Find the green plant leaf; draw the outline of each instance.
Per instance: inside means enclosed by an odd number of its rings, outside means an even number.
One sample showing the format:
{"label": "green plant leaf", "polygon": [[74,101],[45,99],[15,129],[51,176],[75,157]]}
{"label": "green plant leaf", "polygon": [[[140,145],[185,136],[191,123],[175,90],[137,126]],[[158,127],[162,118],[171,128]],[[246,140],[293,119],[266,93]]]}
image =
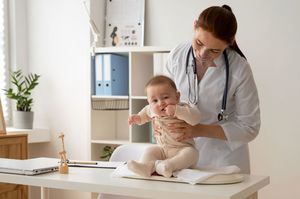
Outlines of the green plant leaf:
{"label": "green plant leaf", "polygon": [[26,76],[22,75],[22,70],[18,70],[10,73],[10,80],[14,88],[4,89],[5,93],[5,94],[9,99],[16,100],[16,109],[19,111],[31,111],[32,106],[33,104],[33,100],[31,97],[32,91],[39,83],[38,81],[40,77],[40,75],[34,74],[30,74]]}
{"label": "green plant leaf", "polygon": [[111,156],[116,147],[109,146],[105,146],[102,150],[102,153],[100,157],[102,159],[108,160]]}

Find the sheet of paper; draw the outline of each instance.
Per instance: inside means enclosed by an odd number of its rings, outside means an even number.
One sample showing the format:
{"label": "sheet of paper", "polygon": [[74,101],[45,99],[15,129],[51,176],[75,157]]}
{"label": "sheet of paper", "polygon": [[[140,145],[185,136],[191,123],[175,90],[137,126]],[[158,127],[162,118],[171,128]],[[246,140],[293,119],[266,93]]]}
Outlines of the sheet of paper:
{"label": "sheet of paper", "polygon": [[77,160],[79,161],[71,161],[68,164],[69,167],[79,167],[96,168],[108,168],[113,169],[117,168],[117,167],[125,164],[125,162],[117,162],[101,161],[81,161]]}

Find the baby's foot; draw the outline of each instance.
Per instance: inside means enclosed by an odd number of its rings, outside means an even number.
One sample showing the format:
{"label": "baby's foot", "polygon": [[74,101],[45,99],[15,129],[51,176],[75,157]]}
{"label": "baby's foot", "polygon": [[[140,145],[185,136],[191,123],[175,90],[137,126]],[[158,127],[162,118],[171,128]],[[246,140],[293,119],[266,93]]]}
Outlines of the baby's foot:
{"label": "baby's foot", "polygon": [[153,169],[154,165],[150,163],[149,164],[139,163],[133,160],[132,160],[127,163],[128,169],[139,175],[146,177],[150,177],[153,172]]}
{"label": "baby's foot", "polygon": [[155,166],[156,172],[161,175],[163,175],[165,177],[170,178],[172,175],[172,170],[168,164],[167,165],[165,161],[156,161]]}

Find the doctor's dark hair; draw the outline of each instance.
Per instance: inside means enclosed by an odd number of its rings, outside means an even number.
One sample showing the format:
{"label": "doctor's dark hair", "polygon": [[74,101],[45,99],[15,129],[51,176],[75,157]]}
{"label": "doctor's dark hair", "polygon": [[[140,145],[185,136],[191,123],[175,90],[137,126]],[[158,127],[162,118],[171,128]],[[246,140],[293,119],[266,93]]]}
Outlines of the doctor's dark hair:
{"label": "doctor's dark hair", "polygon": [[147,83],[145,87],[146,90],[149,86],[154,86],[164,84],[166,84],[170,86],[176,91],[177,91],[177,89],[176,85],[172,79],[166,76],[162,75],[155,75],[157,76],[153,76]]}
{"label": "doctor's dark hair", "polygon": [[232,11],[230,7],[227,5],[223,5],[222,7],[218,6],[213,6],[206,9],[201,13],[196,22],[196,28],[200,27],[206,31],[207,31],[213,34],[213,36],[219,39],[228,43],[230,48],[234,50],[243,57],[246,58],[245,56],[239,48],[235,40],[235,35],[237,31],[237,22],[235,16]]}

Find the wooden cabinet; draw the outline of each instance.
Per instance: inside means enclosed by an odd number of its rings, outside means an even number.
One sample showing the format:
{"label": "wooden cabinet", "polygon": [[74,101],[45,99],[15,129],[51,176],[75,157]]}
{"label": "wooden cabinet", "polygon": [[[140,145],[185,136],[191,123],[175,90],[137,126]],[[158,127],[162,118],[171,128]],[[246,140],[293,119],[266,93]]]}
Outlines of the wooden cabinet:
{"label": "wooden cabinet", "polygon": [[[27,159],[27,145],[28,143],[27,138],[27,134],[20,134],[16,135],[0,135],[0,156],[1,158],[22,159]],[[4,183],[0,183],[0,199],[27,199],[28,197],[28,186],[14,184]]]}

